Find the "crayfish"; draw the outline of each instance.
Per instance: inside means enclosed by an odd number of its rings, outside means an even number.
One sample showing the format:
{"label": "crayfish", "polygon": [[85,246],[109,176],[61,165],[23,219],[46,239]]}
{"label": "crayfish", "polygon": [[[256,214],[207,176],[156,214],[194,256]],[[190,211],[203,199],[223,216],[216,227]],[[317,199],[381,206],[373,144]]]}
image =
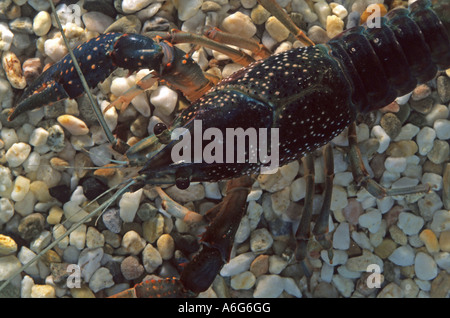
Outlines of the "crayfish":
{"label": "crayfish", "polygon": [[[412,4],[409,9],[398,8],[379,18],[379,27],[358,26],[346,31],[324,44],[316,45],[288,19],[286,13],[273,1],[260,0],[305,46],[269,56],[267,50],[251,41],[246,43],[260,59],[254,61],[251,57],[204,38],[179,32],[159,33],[152,38],[143,35],[111,32],[99,36],[75,48],[73,52],[89,87],[94,87],[118,67],[134,72],[145,67],[153,70],[132,88],[110,105],[124,109],[134,97],[160,81],[181,92],[192,104],[180,113],[173,123],[155,125],[154,134],[127,148],[125,155],[130,166],[142,167],[136,176],[123,184],[112,200],[132,188],[137,189],[145,186],[174,184],[184,190],[193,182],[210,182],[230,179],[225,200],[210,211],[212,223],[202,235],[202,250],[183,271],[180,278],[146,282],[116,296],[176,296],[196,294],[208,288],[224,264],[229,260],[235,234],[245,209],[247,195],[254,180],[250,177],[269,165],[268,158],[277,154],[280,167],[303,157],[307,187],[303,213],[295,237],[294,260],[303,261],[307,256],[307,244],[310,237],[310,229],[314,179],[311,153],[329,142],[349,126],[349,159],[352,165],[354,180],[377,198],[428,191],[430,187],[426,185],[403,189],[385,189],[368,177],[356,144],[355,120],[357,115],[379,109],[413,90],[416,85],[431,80],[437,72],[450,67],[450,2],[420,0]],[[23,94],[8,119],[13,120],[22,113],[67,98],[76,98],[85,92],[80,79],[74,71],[74,60],[68,55],[45,71]],[[204,73],[192,58],[174,45],[183,42],[192,42],[230,53],[235,61],[246,66],[219,82]],[[252,130],[266,130],[271,151],[254,160],[255,145],[247,145],[241,159],[237,151],[227,152],[227,159],[220,159],[221,145],[234,143],[236,136],[225,134],[229,129],[245,131],[248,139]],[[333,175],[333,160],[329,146],[324,147],[326,172],[325,191],[322,210],[313,229],[314,236],[324,249],[331,250],[330,242],[327,237]],[[200,133],[209,132],[210,144],[201,144],[197,150],[208,153],[214,159],[206,162],[187,152],[197,133],[195,124],[200,120],[202,125]],[[109,200],[94,211],[98,213],[109,205]],[[83,223],[93,215],[91,213],[77,224]],[[179,160],[174,160],[174,153],[181,154]],[[220,33],[222,42],[226,42],[226,35]],[[215,38],[215,32],[210,32],[210,37]]]}

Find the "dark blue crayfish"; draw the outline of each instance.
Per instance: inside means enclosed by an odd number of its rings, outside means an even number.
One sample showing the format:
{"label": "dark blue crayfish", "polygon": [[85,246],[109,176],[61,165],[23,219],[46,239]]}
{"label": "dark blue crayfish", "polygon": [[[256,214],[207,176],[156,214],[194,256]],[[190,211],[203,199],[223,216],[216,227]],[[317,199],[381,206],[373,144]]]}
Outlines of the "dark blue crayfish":
{"label": "dark blue crayfish", "polygon": [[[358,113],[365,113],[379,109],[413,90],[416,85],[433,79],[439,71],[450,67],[450,0],[437,1],[419,0],[411,5],[409,9],[398,8],[379,18],[379,25],[373,29],[363,25],[348,30],[326,43],[287,51],[252,63],[217,84],[205,76],[191,58],[164,39],[153,40],[142,35],[111,33],[102,35],[78,47],[74,51],[88,82],[92,87],[106,78],[113,69],[120,67],[133,71],[142,67],[151,68],[153,72],[116,103],[126,104],[136,95],[159,79],[182,91],[193,104],[179,115],[170,127],[158,125],[153,135],[131,147],[126,154],[131,164],[144,166],[132,182],[139,187],[148,184],[176,184],[181,188],[186,188],[190,182],[229,179],[255,173],[266,163],[249,161],[247,156],[243,163],[217,162],[207,163],[188,160],[173,162],[172,152],[182,140],[171,140],[169,136],[176,128],[185,127],[193,139],[195,120],[201,120],[203,132],[210,128],[217,129],[226,137],[226,129],[277,128],[279,135],[278,157],[280,166],[296,160],[326,144],[352,123]],[[40,76],[36,82],[26,90],[10,119],[25,111],[65,98],[74,98],[84,93],[68,56]],[[219,233],[227,238],[227,249],[218,243],[220,236],[208,237],[200,265],[205,265],[207,261],[215,264],[211,274],[205,275],[203,284],[187,282],[195,276],[181,278],[183,286],[196,292],[204,290],[209,286],[220,268],[229,257],[229,242],[235,235]],[[240,216],[221,221],[223,227],[235,228]],[[304,229],[296,238],[304,239]],[[383,196],[387,194],[374,191],[375,195]]]}

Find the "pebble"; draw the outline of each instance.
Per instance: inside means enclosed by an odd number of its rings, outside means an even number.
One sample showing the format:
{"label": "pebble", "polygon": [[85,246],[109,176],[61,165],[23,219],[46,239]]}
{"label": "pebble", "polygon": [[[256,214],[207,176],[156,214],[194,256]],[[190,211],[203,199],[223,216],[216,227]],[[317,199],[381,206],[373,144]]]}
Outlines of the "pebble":
{"label": "pebble", "polygon": [[19,89],[24,89],[26,85],[26,80],[23,74],[21,63],[16,54],[10,51],[5,51],[2,56],[2,65],[5,72],[7,78],[12,87]]}
{"label": "pebble", "polygon": [[15,180],[13,185],[13,189],[11,193],[11,199],[17,202],[23,200],[29,191],[30,187],[30,180],[27,178],[22,176],[18,176]]}
{"label": "pebble", "polygon": [[450,231],[444,231],[440,233],[439,240],[439,245],[440,249],[444,252],[450,252]]}
{"label": "pebble", "polygon": [[328,4],[328,3],[323,0],[317,1],[319,2],[314,3],[314,10],[316,13],[318,17],[319,21],[322,25],[324,27],[325,27],[327,22],[327,18],[330,14],[331,13],[331,9]]}
{"label": "pebble", "polygon": [[401,128],[400,132],[394,139],[394,141],[407,140],[412,140],[413,136],[414,138],[420,130],[420,128],[410,123],[408,123],[402,127]]}
{"label": "pebble", "polygon": [[396,115],[392,113],[388,113],[384,114],[380,121],[380,124],[386,133],[391,139],[395,139],[399,134],[401,132],[402,124]]}
{"label": "pebble", "polygon": [[5,155],[5,159],[7,160],[9,167],[14,168],[20,166],[28,157],[31,151],[31,146],[23,142],[17,142],[19,143],[14,143],[8,150]]}
{"label": "pebble", "polygon": [[255,35],[257,30],[250,17],[246,15],[239,11],[226,17],[222,22],[222,29],[227,32],[234,34],[238,34],[243,37],[250,38]]}
{"label": "pebble", "polygon": [[433,129],[435,130],[437,138],[444,141],[450,139],[450,120],[444,119],[437,119],[433,124]]}
{"label": "pebble", "polygon": [[408,212],[400,212],[398,220],[397,225],[405,234],[409,235],[409,236],[418,234],[424,224],[424,220],[420,217]]}
{"label": "pebble", "polygon": [[175,201],[182,204],[193,201],[201,200],[205,198],[205,190],[203,185],[201,184],[191,184],[187,189],[183,190],[182,190],[175,186],[170,187],[166,189],[165,190],[166,193]]}
{"label": "pebble", "polygon": [[91,226],[87,229],[86,236],[86,245],[88,248],[92,248],[103,247],[105,243],[105,239],[102,233],[101,233],[95,228]]}
{"label": "pebble", "polygon": [[354,290],[355,286],[354,282],[350,279],[343,277],[340,275],[333,275],[332,282],[333,284],[339,292],[343,297],[350,297]]}
{"label": "pebble", "polygon": [[350,246],[350,237],[349,224],[345,222],[343,222],[339,224],[339,225],[336,229],[333,235],[333,247],[334,249],[347,250]]}
{"label": "pebble", "polygon": [[0,255],[3,256],[9,255],[15,253],[17,250],[17,244],[11,237],[1,234],[0,235]]}
{"label": "pebble", "polygon": [[128,192],[122,195],[122,196],[119,202],[119,206],[120,210],[119,211],[120,217],[124,222],[128,223],[133,222],[134,219],[138,210],[143,191],[144,190],[140,189],[134,192]]}
{"label": "pebble", "polygon": [[434,232],[428,229],[424,229],[420,234],[419,237],[424,243],[426,247],[428,252],[432,254],[432,253],[439,252],[439,245],[438,240]]}
{"label": "pebble", "polygon": [[444,76],[438,76],[436,82],[436,88],[439,96],[441,100],[444,104],[448,103],[450,100],[450,80],[448,77]]}
{"label": "pebble", "polygon": [[289,30],[275,17],[273,16],[268,18],[265,24],[266,31],[267,31],[272,38],[278,42],[281,42],[287,39],[290,33]]}
{"label": "pebble", "polygon": [[45,11],[41,11],[37,13],[33,20],[33,32],[38,36],[42,36],[46,35],[49,31],[52,25],[51,17],[49,13]]}
{"label": "pebble", "polygon": [[124,234],[123,238],[122,239],[122,245],[125,249],[126,251],[132,255],[137,255],[146,247],[146,243],[144,239],[136,232],[132,230]]}
{"label": "pebble", "polygon": [[71,246],[75,246],[76,247],[80,250],[84,249],[86,241],[86,232],[87,228],[86,225],[82,224],[82,225],[72,232],[69,237],[70,243]]}
{"label": "pebble", "polygon": [[414,270],[417,278],[423,280],[428,281],[433,279],[437,276],[438,272],[436,263],[432,257],[431,256],[427,254],[422,252],[418,252],[415,257],[414,266]]}
{"label": "pebble", "polygon": [[2,22],[0,22],[0,50],[5,51],[9,51],[10,48],[13,41],[14,35],[11,31],[6,23]]}
{"label": "pebble", "polygon": [[439,195],[435,192],[431,192],[429,193],[428,193],[422,198],[418,201],[418,205],[421,216],[427,221],[431,220],[433,217],[434,213],[438,210],[442,208],[443,204]]}
{"label": "pebble", "polygon": [[394,142],[390,144],[385,153],[389,156],[398,158],[399,157],[405,157],[402,159],[398,159],[401,160],[406,160],[408,156],[409,157],[413,155],[418,151],[418,147],[415,141],[411,140],[399,140],[401,141]]}
{"label": "pebble", "polygon": [[436,164],[440,164],[444,162],[449,159],[450,153],[450,147],[448,142],[447,141],[439,140],[434,140],[433,145],[431,151],[427,153],[427,156],[430,161]]}
{"label": "pebble", "polygon": [[261,5],[259,4],[253,8],[251,12],[250,16],[254,24],[259,25],[265,23],[270,16],[270,13]]}
{"label": "pebble", "polygon": [[341,17],[334,15],[332,15],[327,17],[326,24],[326,28],[327,34],[329,38],[333,38],[343,32],[344,28],[344,22]]}
{"label": "pebble", "polygon": [[223,266],[220,272],[220,276],[226,277],[233,276],[248,270],[249,269],[251,264],[255,258],[256,257],[254,253],[250,252],[246,252],[246,253],[239,254],[239,255],[233,258],[227,263]]}
{"label": "pebble", "polygon": [[437,275],[437,276],[432,282],[430,292],[430,296],[434,298],[443,298],[448,297],[449,292],[450,288],[450,276],[449,274],[442,271]]}
{"label": "pebble", "polygon": [[412,100],[419,100],[423,99],[427,97],[431,94],[431,89],[428,85],[424,84],[421,84],[417,86],[416,87],[413,91],[411,97]]}
{"label": "pebble", "polygon": [[85,24],[86,29],[92,32],[94,32],[103,33],[114,21],[112,18],[102,12],[92,11],[93,12],[88,12],[82,15],[82,19],[84,24]]}
{"label": "pebble", "polygon": [[125,278],[125,279],[129,280],[133,280],[136,279],[144,273],[144,267],[140,264],[139,259],[135,256],[128,256],[122,261],[120,266],[121,270],[121,272]]}
{"label": "pebble", "polygon": [[31,287],[31,298],[56,298],[56,292],[54,287],[50,285],[40,285],[36,284]]}
{"label": "pebble", "polygon": [[414,252],[413,248],[408,245],[404,245],[406,246],[401,246],[395,249],[392,253],[388,258],[391,262],[399,266],[409,266],[414,264],[415,253]]}
{"label": "pebble", "polygon": [[150,97],[150,101],[163,115],[169,116],[174,110],[177,103],[178,97],[177,92],[168,87],[164,85],[160,85],[151,93]]}
{"label": "pebble", "polygon": [[22,265],[18,258],[16,256],[12,255],[7,255],[9,256],[4,256],[0,257],[0,281],[3,281],[9,278],[13,273],[19,269]]}
{"label": "pebble", "polygon": [[364,212],[364,211],[360,202],[353,198],[352,198],[348,200],[348,204],[342,211],[346,221],[350,224],[354,225],[358,224],[359,218]]}
{"label": "pebble", "polygon": [[153,2],[153,0],[123,0],[122,3],[122,9],[124,13],[128,14],[136,12],[141,10],[148,6],[149,4]]}
{"label": "pebble", "polygon": [[433,215],[432,221],[430,225],[430,229],[434,232],[437,233],[445,231],[450,230],[450,211],[448,210],[437,210]]}
{"label": "pebble", "polygon": [[185,21],[195,16],[198,12],[202,5],[203,1],[204,0],[185,0],[183,1],[179,1],[178,4],[178,17],[181,21]]}
{"label": "pebble", "polygon": [[379,229],[381,225],[382,215],[380,211],[376,209],[370,209],[370,211],[366,211],[364,214],[359,217],[359,225],[368,229],[370,233],[376,233]]}
{"label": "pebble", "polygon": [[434,140],[436,137],[436,133],[432,128],[428,127],[423,127],[419,132],[416,137],[416,141],[418,145],[419,149],[419,153],[422,155],[427,155],[428,152],[433,148],[433,144]]}
{"label": "pebble", "polygon": [[23,218],[22,218],[17,229],[20,236],[25,240],[30,240],[35,238],[44,230],[45,220],[42,214],[38,213],[33,213]]}
{"label": "pebble", "polygon": [[358,272],[367,271],[369,265],[375,264],[379,266],[382,273],[384,264],[381,258],[367,250],[363,250],[363,252],[361,256],[352,257],[347,260],[346,265],[347,269]]}
{"label": "pebble", "polygon": [[250,240],[250,248],[252,252],[257,253],[263,253],[272,246],[273,242],[273,239],[271,235],[267,229],[263,228],[255,230],[251,233]]}
{"label": "pebble", "polygon": [[142,257],[143,265],[147,273],[152,273],[162,264],[163,260],[160,254],[157,249],[152,246],[151,244],[147,244],[142,252]]}
{"label": "pebble", "polygon": [[231,287],[236,290],[247,290],[253,287],[256,281],[256,277],[253,273],[249,271],[245,271],[232,277],[230,283]]}
{"label": "pebble", "polygon": [[377,298],[402,298],[404,297],[404,293],[400,286],[399,286],[395,283],[392,282],[388,284],[378,293]]}
{"label": "pebble", "polygon": [[73,135],[78,136],[88,134],[89,130],[88,126],[80,119],[74,116],[70,115],[62,115],[57,118],[58,122]]}
{"label": "pebble", "polygon": [[379,153],[384,153],[388,147],[390,143],[391,139],[381,126],[377,125],[372,128],[371,133],[371,137],[372,137],[376,138],[379,142],[379,147],[377,151]]}
{"label": "pebble", "polygon": [[96,248],[94,249],[86,249],[82,250],[79,256],[77,265],[82,269],[82,276],[87,283],[92,276],[100,267],[100,263],[103,257],[104,253],[102,248]]}
{"label": "pebble", "polygon": [[449,115],[449,110],[445,105],[439,104],[435,104],[432,108],[431,110],[425,117],[426,124],[431,127],[435,121],[439,119],[447,119]]}
{"label": "pebble", "polygon": [[267,273],[269,269],[269,256],[267,255],[261,254],[263,255],[258,255],[252,262],[250,266],[250,271],[256,276],[254,277],[258,277]]}
{"label": "pebble", "polygon": [[389,257],[393,252],[396,248],[397,245],[396,244],[393,240],[389,239],[384,239],[379,245],[375,247],[374,252],[376,255],[383,259],[385,259]]}
{"label": "pebble", "polygon": [[95,293],[103,289],[108,288],[114,285],[113,277],[108,269],[104,267],[99,267],[101,268],[97,269],[90,279],[89,282],[89,288]]}

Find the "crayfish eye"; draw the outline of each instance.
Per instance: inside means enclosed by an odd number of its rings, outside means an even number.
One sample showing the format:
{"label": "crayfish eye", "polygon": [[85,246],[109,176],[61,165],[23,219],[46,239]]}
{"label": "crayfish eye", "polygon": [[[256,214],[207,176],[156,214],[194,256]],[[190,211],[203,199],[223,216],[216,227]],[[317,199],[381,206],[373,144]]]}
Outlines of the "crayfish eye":
{"label": "crayfish eye", "polygon": [[161,135],[166,129],[167,131],[167,126],[163,123],[158,123],[154,126],[154,130],[153,131],[156,136]]}
{"label": "crayfish eye", "polygon": [[175,184],[179,189],[183,190],[188,188],[190,184],[190,174],[187,170],[182,168],[182,169],[177,170],[175,174]]}

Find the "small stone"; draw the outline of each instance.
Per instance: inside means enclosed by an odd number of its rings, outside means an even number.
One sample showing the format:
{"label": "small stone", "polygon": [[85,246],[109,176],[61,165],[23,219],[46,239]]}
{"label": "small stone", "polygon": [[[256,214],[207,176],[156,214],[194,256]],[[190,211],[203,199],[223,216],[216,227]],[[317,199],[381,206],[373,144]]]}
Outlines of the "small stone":
{"label": "small stone", "polygon": [[382,272],[383,270],[383,263],[382,259],[377,256],[369,251],[367,250],[363,250],[363,254],[361,256],[353,257],[348,259],[346,265],[347,269],[360,272],[368,270],[368,266],[374,264],[379,265]]}
{"label": "small stone", "polygon": [[33,24],[33,32],[38,36],[42,36],[46,35],[49,31],[52,25],[51,17],[49,13],[45,11],[41,11],[34,17]]}
{"label": "small stone", "polygon": [[25,240],[30,240],[35,238],[42,232],[44,228],[45,220],[42,214],[38,213],[33,213],[23,218],[20,222],[18,228],[19,235]]}
{"label": "small stone", "polygon": [[431,90],[429,86],[425,84],[421,84],[417,86],[416,87],[412,93],[411,98],[416,101],[419,100],[423,99],[427,97],[431,94]]}
{"label": "small stone", "polygon": [[337,16],[343,19],[347,17],[348,13],[347,9],[343,5],[336,3],[332,2],[331,4],[330,2],[330,8],[332,9],[332,13]]}
{"label": "small stone", "polygon": [[255,283],[256,279],[256,278],[253,273],[249,271],[245,271],[232,277],[230,283],[231,287],[235,290],[247,290],[253,287]]}
{"label": "small stone", "polygon": [[433,231],[429,230],[430,229],[425,229],[420,233],[419,237],[424,243],[429,253],[434,253],[439,251],[439,244],[436,236]]}
{"label": "small stone", "polygon": [[250,16],[254,24],[259,25],[265,23],[270,16],[270,13],[261,5],[259,4],[253,8],[251,12]]}
{"label": "small stone", "polygon": [[432,128],[428,127],[423,127],[419,132],[416,137],[416,141],[418,145],[419,149],[419,153],[422,155],[426,155],[433,147],[433,143],[436,136],[435,132]]}
{"label": "small stone", "polygon": [[433,129],[435,130],[437,138],[444,141],[450,139],[450,120],[444,119],[437,119],[433,124]]}
{"label": "small stone", "polygon": [[153,243],[163,234],[164,230],[164,218],[161,214],[157,214],[154,218],[153,216],[150,220],[144,222],[142,226],[143,228],[143,235],[144,239],[148,242]]}
{"label": "small stone", "polygon": [[161,256],[157,249],[152,246],[151,244],[147,244],[142,252],[142,258],[144,267],[147,273],[152,273],[161,265],[163,261]]}
{"label": "small stone", "polygon": [[278,215],[281,215],[285,213],[288,208],[290,204],[290,189],[291,188],[287,187],[282,190],[272,194],[271,196],[272,206],[273,211]]}
{"label": "small stone", "polygon": [[202,184],[192,184],[194,185],[190,185],[187,189],[183,190],[182,190],[175,186],[165,189],[166,193],[175,201],[182,204],[193,201],[201,200],[205,198],[205,192],[204,188]]}
{"label": "small stone", "polygon": [[143,191],[144,190],[140,189],[134,192],[128,192],[122,195],[122,197],[119,202],[119,205],[120,211],[119,211],[121,219],[125,222],[129,222],[127,223],[133,222],[139,206]]}
{"label": "small stone", "polygon": [[234,34],[238,34],[243,37],[247,38],[251,38],[256,32],[256,27],[253,23],[249,16],[244,14],[239,11],[226,17],[222,22],[222,29],[227,32]]}
{"label": "small stone", "polygon": [[417,134],[420,130],[420,128],[410,123],[408,123],[402,127],[401,128],[400,132],[394,140],[394,141],[407,140],[411,140],[414,136],[418,135]]}
{"label": "small stone", "polygon": [[272,38],[278,42],[282,42],[282,41],[286,40],[289,35],[289,31],[276,17],[272,16],[267,19],[267,20],[265,24],[265,27],[267,31]]}
{"label": "small stone", "polygon": [[450,147],[448,142],[443,140],[434,140],[433,145],[431,151],[427,153],[427,156],[430,161],[436,164],[440,164],[448,160],[450,153]]}
{"label": "small stone", "polygon": [[101,248],[97,248],[93,249],[86,249],[82,250],[79,256],[78,261],[78,265],[82,270],[82,276],[86,282],[89,282],[92,276],[100,267],[100,263],[104,254],[103,249]]}
{"label": "small stone", "polygon": [[133,13],[137,11],[139,11],[143,9],[153,2],[153,0],[135,1],[137,0],[123,0],[122,3],[122,9],[124,13],[128,14]]}
{"label": "small stone", "polygon": [[10,48],[13,41],[14,35],[11,31],[6,23],[2,22],[0,24],[0,50],[4,51],[8,51]]}
{"label": "small stone", "polygon": [[100,268],[96,270],[94,274],[92,276],[89,282],[89,288],[95,293],[103,289],[108,288],[114,285],[113,277],[108,269],[104,267],[100,267]]}
{"label": "small stone", "polygon": [[435,104],[431,110],[425,117],[426,124],[429,126],[432,126],[436,120],[441,119],[447,119],[449,115],[450,111],[447,106],[440,104]]}
{"label": "small stone", "polygon": [[378,293],[377,298],[403,298],[404,294],[402,289],[396,284],[392,282],[387,285]]}
{"label": "small stone", "polygon": [[86,134],[90,131],[89,130],[88,126],[80,119],[74,116],[70,115],[62,115],[57,118],[57,121],[73,135],[77,136]]}
{"label": "small stone", "polygon": [[422,252],[418,252],[416,255],[414,263],[414,267],[415,273],[418,279],[424,280],[426,281],[434,279],[437,276],[438,272],[436,263],[432,257],[427,254]]}
{"label": "small stone", "polygon": [[384,239],[381,243],[381,244],[376,247],[375,246],[374,252],[376,255],[383,259],[385,259],[389,257],[393,252],[396,248],[396,244],[393,240],[389,239]]}
{"label": "small stone", "polygon": [[120,214],[119,209],[115,208],[110,208],[102,214],[102,218],[103,222],[108,230],[116,234],[120,232],[122,228],[122,224],[123,222],[121,218],[120,219]]}
{"label": "small stone", "polygon": [[31,151],[31,146],[27,144],[22,142],[17,142],[19,143],[14,143],[8,150],[5,155],[5,159],[7,160],[9,167],[14,168],[20,166],[28,157]]}
{"label": "small stone", "polygon": [[436,211],[442,208],[443,204],[439,195],[435,192],[432,192],[428,193],[422,198],[418,201],[418,205],[421,216],[427,221],[431,220],[433,217]]}
{"label": "small stone", "polygon": [[39,285],[35,284],[37,285],[33,285],[31,289],[31,298],[56,298],[56,294],[55,289],[53,286],[49,285]]}
{"label": "small stone", "polygon": [[144,273],[144,267],[139,263],[139,259],[135,256],[127,256],[121,263],[120,268],[121,266],[121,271],[126,280],[131,280],[136,279]]}
{"label": "small stone", "polygon": [[371,138],[372,137],[376,138],[379,142],[379,147],[377,151],[379,153],[384,153],[388,147],[390,143],[391,139],[381,126],[377,125],[372,128],[371,134]]}
{"label": "small stone", "polygon": [[348,200],[348,204],[342,211],[343,214],[347,222],[348,222],[353,225],[354,225],[358,224],[359,218],[364,212],[364,211],[360,202],[353,198],[352,198]]}
{"label": "small stone", "polygon": [[252,297],[259,298],[275,298],[280,296],[284,289],[284,283],[283,278],[277,275],[264,275],[259,278],[256,283],[256,287]]}
{"label": "small stone", "polygon": [[410,100],[410,107],[419,113],[424,115],[428,114],[431,110],[433,106],[434,102],[433,98],[430,96],[420,100]]}
{"label": "small stone", "polygon": [[351,279],[345,278],[339,275],[333,275],[332,282],[333,284],[339,292],[343,297],[350,297],[354,290],[355,286],[354,282]]}
{"label": "small stone", "polygon": [[443,271],[442,270],[432,282],[431,284],[430,295],[433,298],[447,298],[450,290],[450,274],[447,273]]}
{"label": "small stone", "polygon": [[326,26],[327,17],[330,16],[331,10],[331,9],[326,1],[320,1],[315,3],[314,4],[314,10],[316,13],[322,26]]}
{"label": "small stone", "polygon": [[450,100],[450,80],[448,77],[444,76],[439,76],[436,81],[437,87],[437,91],[442,103],[447,104]]}
{"label": "small stone", "polygon": [[424,224],[424,220],[420,217],[408,212],[401,212],[399,215],[398,223],[397,224],[399,228],[403,230],[404,233],[411,236],[411,235],[415,235],[419,233],[420,229],[422,228]]}
{"label": "small stone", "polygon": [[72,288],[71,287],[70,292],[73,298],[83,298],[81,299],[88,298],[95,298],[95,296],[93,292],[87,287],[89,286],[81,285],[80,288]]}
{"label": "small stone", "polygon": [[172,113],[175,108],[178,99],[178,95],[175,91],[164,85],[160,85],[157,89],[152,92],[150,98],[150,102],[164,115],[168,116]]}
{"label": "small stone", "polygon": [[432,231],[436,233],[445,231],[450,230],[450,211],[448,210],[438,210],[440,211],[436,211],[433,215],[432,224],[431,222],[430,228]]}
{"label": "small stone", "polygon": [[252,263],[255,258],[255,254],[251,252],[247,252],[239,255],[233,258],[227,263],[223,266],[220,272],[220,275],[225,277],[237,275],[238,274],[248,270],[250,268],[250,264]]}
{"label": "small stone", "polygon": [[145,248],[146,244],[146,243],[144,239],[140,237],[138,233],[134,231],[128,231],[123,237],[122,241],[122,245],[126,250],[126,251],[132,255],[137,255]]}
{"label": "small stone", "polygon": [[21,63],[17,56],[11,51],[5,51],[2,56],[2,65],[5,72],[7,78],[12,87],[19,89],[24,89],[26,85],[26,81],[22,71]]}
{"label": "small stone", "polygon": [[162,259],[164,260],[168,260],[172,258],[174,253],[175,248],[175,244],[173,238],[168,234],[164,234],[159,237],[159,238],[156,243],[157,247]]}
{"label": "small stone", "polygon": [[381,223],[382,215],[380,211],[376,209],[370,209],[370,211],[365,213],[359,217],[359,225],[366,228],[372,233],[376,233],[380,227]]}
{"label": "small stone", "polygon": [[343,32],[344,28],[344,22],[339,16],[333,15],[331,15],[327,17],[326,24],[326,29],[328,37],[333,38]]}
{"label": "small stone", "polygon": [[401,141],[394,142],[390,144],[386,152],[387,155],[393,157],[397,158],[400,157],[408,157],[413,155],[417,152],[418,148],[417,143],[412,140],[399,140]]}
{"label": "small stone", "polygon": [[394,250],[390,256],[388,258],[391,262],[399,266],[409,266],[414,264],[414,258],[415,256],[414,251],[410,246],[406,245],[405,246],[401,246]]}
{"label": "small stone", "polygon": [[269,272],[272,274],[279,274],[285,269],[288,264],[286,260],[281,257],[277,255],[273,255],[269,257]]}
{"label": "small stone", "polygon": [[395,139],[399,134],[401,130],[402,126],[402,125],[400,121],[396,115],[392,113],[386,113],[381,119],[380,124],[381,126],[391,139]]}
{"label": "small stone", "polygon": [[258,255],[253,261],[250,266],[250,271],[256,276],[254,277],[258,277],[267,273],[269,269],[269,256],[267,255]]}
{"label": "small stone", "polygon": [[69,238],[71,246],[75,246],[76,247],[80,250],[84,249],[86,241],[86,232],[87,228],[86,225],[82,224],[70,234]]}
{"label": "small stone", "polygon": [[83,22],[85,25],[86,29],[92,32],[94,32],[103,33],[114,21],[112,18],[101,12],[94,11],[92,12],[88,12],[83,14],[82,17]]}
{"label": "small stone", "polygon": [[440,233],[439,240],[439,245],[440,249],[444,252],[450,252],[450,231],[444,231]]}
{"label": "small stone", "polygon": [[26,60],[25,60],[22,66],[23,72],[23,73],[28,84],[32,83],[41,74],[42,70],[42,65],[40,59],[41,58],[30,58]]}
{"label": "small stone", "polygon": [[338,293],[335,287],[329,283],[323,281],[318,283],[316,287],[314,288],[313,295],[314,298],[338,298]]}
{"label": "small stone", "polygon": [[24,200],[25,197],[29,191],[30,187],[30,181],[29,179],[22,176],[18,176],[15,180],[13,185],[13,189],[11,193],[11,199],[17,202]]}
{"label": "small stone", "polygon": [[1,234],[0,235],[0,255],[4,256],[7,255],[15,253],[17,250],[17,244],[11,237]]}
{"label": "small stone", "polygon": [[103,247],[105,243],[105,239],[103,235],[97,229],[93,227],[89,227],[86,233],[86,245],[88,248],[92,248]]}
{"label": "small stone", "polygon": [[256,230],[251,233],[250,242],[250,249],[255,253],[262,253],[264,252],[271,247],[273,243],[273,239],[270,233],[265,228],[261,228]]}
{"label": "small stone", "polygon": [[343,250],[347,250],[350,246],[350,239],[349,224],[345,222],[344,222],[339,224],[339,225],[336,229],[333,235],[333,248]]}

